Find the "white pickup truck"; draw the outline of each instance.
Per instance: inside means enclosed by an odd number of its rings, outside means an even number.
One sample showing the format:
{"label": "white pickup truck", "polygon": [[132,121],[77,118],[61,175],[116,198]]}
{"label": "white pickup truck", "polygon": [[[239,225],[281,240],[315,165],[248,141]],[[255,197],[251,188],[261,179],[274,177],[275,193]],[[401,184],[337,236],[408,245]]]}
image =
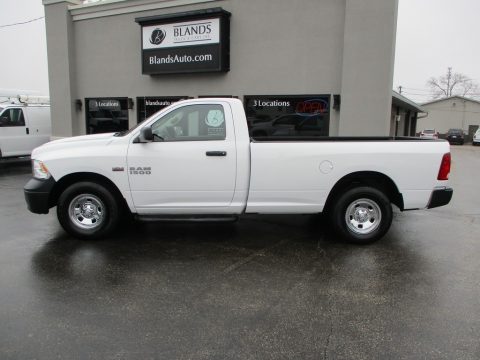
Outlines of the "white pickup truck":
{"label": "white pickup truck", "polygon": [[142,219],[223,220],[246,214],[312,214],[326,212],[336,233],[348,241],[362,243],[378,240],[388,231],[392,220],[392,203],[402,210],[425,209],[449,204],[453,191],[448,185],[450,166],[450,149],[447,141],[412,138],[368,138],[270,137],[251,139],[242,102],[236,99],[192,99],[176,103],[154,115],[127,132],[80,136],[53,141],[36,148],[32,154],[33,179],[28,182],[24,190],[29,210],[35,213],[48,213],[50,208],[56,206],[59,222],[67,232],[78,238],[100,238],[111,232],[117,225],[124,209]]}

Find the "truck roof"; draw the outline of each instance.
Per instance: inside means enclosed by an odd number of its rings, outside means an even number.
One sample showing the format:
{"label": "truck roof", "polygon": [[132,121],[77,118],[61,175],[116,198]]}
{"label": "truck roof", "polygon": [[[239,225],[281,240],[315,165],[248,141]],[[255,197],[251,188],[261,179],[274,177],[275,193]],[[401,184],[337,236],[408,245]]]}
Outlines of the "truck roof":
{"label": "truck roof", "polygon": [[0,104],[0,109],[2,109],[2,110],[6,108],[13,107],[17,108],[20,107],[26,108],[27,107],[50,107],[50,105],[48,104],[35,104],[37,103],[32,104],[14,103],[3,103],[5,104]]}

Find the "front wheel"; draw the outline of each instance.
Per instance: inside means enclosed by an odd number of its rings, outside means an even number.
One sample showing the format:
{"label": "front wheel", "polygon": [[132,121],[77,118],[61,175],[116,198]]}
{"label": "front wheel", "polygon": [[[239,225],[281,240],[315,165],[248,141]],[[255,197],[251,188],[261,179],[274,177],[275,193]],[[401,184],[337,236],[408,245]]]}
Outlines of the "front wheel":
{"label": "front wheel", "polygon": [[115,227],[119,220],[119,208],[116,199],[108,189],[102,185],[89,182],[79,182],[68,187],[61,195],[58,201],[57,210],[57,216],[60,223],[64,230],[75,237],[85,239],[96,239],[108,235]]}
{"label": "front wheel", "polygon": [[347,241],[360,244],[364,244],[374,242],[384,236],[389,229],[391,225],[393,215],[390,201],[384,193],[372,187],[364,186],[353,188],[347,191],[337,199],[333,207],[331,215],[335,232]]}

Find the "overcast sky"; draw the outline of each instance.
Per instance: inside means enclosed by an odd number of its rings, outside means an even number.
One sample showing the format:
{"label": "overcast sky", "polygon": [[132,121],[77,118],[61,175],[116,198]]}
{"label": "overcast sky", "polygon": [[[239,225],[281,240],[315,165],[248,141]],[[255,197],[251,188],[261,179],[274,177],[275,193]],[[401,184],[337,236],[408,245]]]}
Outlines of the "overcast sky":
{"label": "overcast sky", "polygon": [[[480,83],[480,42],[477,37],[480,18],[480,0],[399,0],[399,10],[397,36],[394,87],[397,91],[399,85],[403,85],[403,94],[421,103],[430,99],[426,82],[429,77],[443,75],[450,65],[454,71],[463,73]],[[22,22],[44,16],[42,0],[0,0],[0,43],[1,47],[0,66],[0,89],[19,89],[33,91],[42,94],[48,94],[48,83],[45,26],[43,19],[26,24],[6,27],[2,26],[18,22]]]}
{"label": "overcast sky", "polygon": [[420,102],[430,100],[428,89],[425,84],[429,77],[445,74],[449,66],[455,71],[462,73],[480,83],[480,43],[478,39],[480,18],[480,0],[399,0],[399,13],[398,18],[394,86],[396,90],[399,85],[404,86],[404,95]]}
{"label": "overcast sky", "polygon": [[0,89],[11,89],[34,90],[43,95],[48,95],[48,81],[45,24],[44,19],[38,20],[27,24],[7,27],[1,27],[9,24],[27,21],[36,18],[44,16],[44,10],[41,0],[0,0]]}

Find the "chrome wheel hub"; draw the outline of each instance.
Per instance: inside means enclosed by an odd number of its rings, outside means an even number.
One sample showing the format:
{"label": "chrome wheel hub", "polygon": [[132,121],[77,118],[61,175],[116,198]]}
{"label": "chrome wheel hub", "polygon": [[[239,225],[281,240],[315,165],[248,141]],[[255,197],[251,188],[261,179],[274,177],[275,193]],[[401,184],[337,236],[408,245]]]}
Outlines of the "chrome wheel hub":
{"label": "chrome wheel hub", "polygon": [[369,234],[376,230],[380,226],[382,215],[380,208],[376,202],[370,199],[363,198],[353,201],[347,208],[345,216],[346,224],[351,231],[357,234]]}
{"label": "chrome wheel hub", "polygon": [[69,215],[71,220],[74,225],[83,229],[92,229],[101,225],[105,217],[105,208],[103,203],[97,196],[90,194],[82,194],[75,197],[69,204]]}

